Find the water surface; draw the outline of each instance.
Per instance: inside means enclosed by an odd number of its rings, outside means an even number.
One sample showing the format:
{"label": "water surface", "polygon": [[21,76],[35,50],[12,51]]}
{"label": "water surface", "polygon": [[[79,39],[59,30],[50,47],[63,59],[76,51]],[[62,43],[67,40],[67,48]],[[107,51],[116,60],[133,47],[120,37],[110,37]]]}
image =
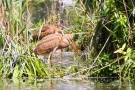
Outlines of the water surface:
{"label": "water surface", "polygon": [[73,80],[56,79],[32,79],[34,80],[26,79],[2,79],[0,83],[0,90],[135,90],[135,83],[134,81],[130,82],[129,81],[123,82],[125,81],[121,82],[119,80],[107,79],[102,80],[94,79],[85,79],[75,80],[71,79]]}

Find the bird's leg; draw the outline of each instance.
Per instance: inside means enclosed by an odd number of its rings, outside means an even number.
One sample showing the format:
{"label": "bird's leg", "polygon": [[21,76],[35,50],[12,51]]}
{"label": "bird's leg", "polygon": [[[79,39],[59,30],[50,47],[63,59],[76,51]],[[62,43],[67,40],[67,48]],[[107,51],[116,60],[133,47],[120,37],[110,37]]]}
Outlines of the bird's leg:
{"label": "bird's leg", "polygon": [[[52,55],[53,52],[57,50],[56,49],[59,47],[55,47],[53,51],[51,52],[50,53],[48,57],[48,69],[50,74],[51,65],[51,62],[50,62]],[[49,77],[50,79],[50,75],[49,73]]]}
{"label": "bird's leg", "polygon": [[53,52],[55,52],[58,47],[58,46],[54,48]]}
{"label": "bird's leg", "polygon": [[51,59],[52,53],[51,51],[48,57],[48,62],[47,60],[48,64],[48,68],[49,72],[48,71],[49,75],[49,79],[51,77],[50,74],[51,69],[51,65],[50,61]]}
{"label": "bird's leg", "polygon": [[52,56],[52,52],[51,51],[48,57],[48,64],[50,64],[51,56]]}
{"label": "bird's leg", "polygon": [[48,64],[50,64],[51,56],[52,58],[52,53],[55,52],[58,47],[59,46],[55,47],[53,51],[51,52],[50,53],[48,57]]}

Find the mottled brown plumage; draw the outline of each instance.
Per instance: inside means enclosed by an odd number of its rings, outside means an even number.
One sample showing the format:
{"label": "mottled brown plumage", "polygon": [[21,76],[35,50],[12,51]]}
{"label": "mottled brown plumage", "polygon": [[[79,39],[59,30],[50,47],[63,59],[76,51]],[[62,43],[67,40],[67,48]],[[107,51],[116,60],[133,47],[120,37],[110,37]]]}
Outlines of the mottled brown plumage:
{"label": "mottled brown plumage", "polygon": [[34,32],[33,36],[32,36],[34,41],[38,40],[38,36],[40,41],[43,37],[44,37],[50,34],[53,34],[58,32],[62,29],[56,27],[53,25],[46,24],[42,27],[41,32],[39,31],[41,30],[36,30],[38,31]]}
{"label": "mottled brown plumage", "polygon": [[55,50],[53,49],[62,49],[70,45],[70,40],[72,40],[73,36],[72,38],[72,34],[66,34],[62,36],[61,34],[57,33],[55,34],[51,34],[46,36],[39,41],[34,51],[35,54],[38,55],[43,55],[47,53],[49,53],[53,51]]}

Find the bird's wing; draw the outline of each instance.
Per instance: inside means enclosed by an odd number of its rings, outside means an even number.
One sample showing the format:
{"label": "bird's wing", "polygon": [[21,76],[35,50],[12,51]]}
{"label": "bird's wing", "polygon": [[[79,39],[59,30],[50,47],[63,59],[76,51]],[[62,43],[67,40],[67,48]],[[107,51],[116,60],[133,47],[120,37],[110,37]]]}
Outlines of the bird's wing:
{"label": "bird's wing", "polygon": [[[54,31],[59,31],[59,29],[52,25],[45,24],[42,28],[41,32],[41,34],[38,29],[35,33],[34,31],[34,33],[32,37],[33,37],[33,40],[37,40],[39,35],[39,39],[41,39],[46,36],[50,34],[54,34],[56,32]],[[40,35],[38,34],[40,33]]]}
{"label": "bird's wing", "polygon": [[52,51],[53,51],[53,49],[59,45],[59,41],[61,40],[61,35],[58,35],[52,34],[50,35],[49,35],[40,40],[40,41],[37,45],[35,50],[36,54],[39,54],[48,53]]}

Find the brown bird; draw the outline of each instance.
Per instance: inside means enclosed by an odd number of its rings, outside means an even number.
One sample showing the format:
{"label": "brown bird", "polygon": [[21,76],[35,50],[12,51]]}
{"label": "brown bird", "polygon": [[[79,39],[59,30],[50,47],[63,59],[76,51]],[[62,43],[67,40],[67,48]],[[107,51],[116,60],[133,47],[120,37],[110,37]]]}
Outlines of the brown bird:
{"label": "brown bird", "polygon": [[72,39],[73,39],[73,38],[72,34],[66,34],[62,36],[61,34],[57,33],[55,34],[51,34],[47,36],[46,36],[39,41],[34,51],[35,54],[38,55],[45,55],[50,53],[49,58],[48,56],[48,60],[50,60],[52,52],[54,52],[59,49],[62,49],[70,45],[71,45],[72,48],[76,51],[77,51]]}
{"label": "brown bird", "polygon": [[33,37],[32,35],[34,41],[38,40],[39,39],[40,40],[44,37],[50,34],[53,34],[58,32],[62,29],[60,28],[58,28],[53,25],[47,24],[46,24],[42,27],[41,31],[39,30],[38,29],[35,33],[34,31]]}

